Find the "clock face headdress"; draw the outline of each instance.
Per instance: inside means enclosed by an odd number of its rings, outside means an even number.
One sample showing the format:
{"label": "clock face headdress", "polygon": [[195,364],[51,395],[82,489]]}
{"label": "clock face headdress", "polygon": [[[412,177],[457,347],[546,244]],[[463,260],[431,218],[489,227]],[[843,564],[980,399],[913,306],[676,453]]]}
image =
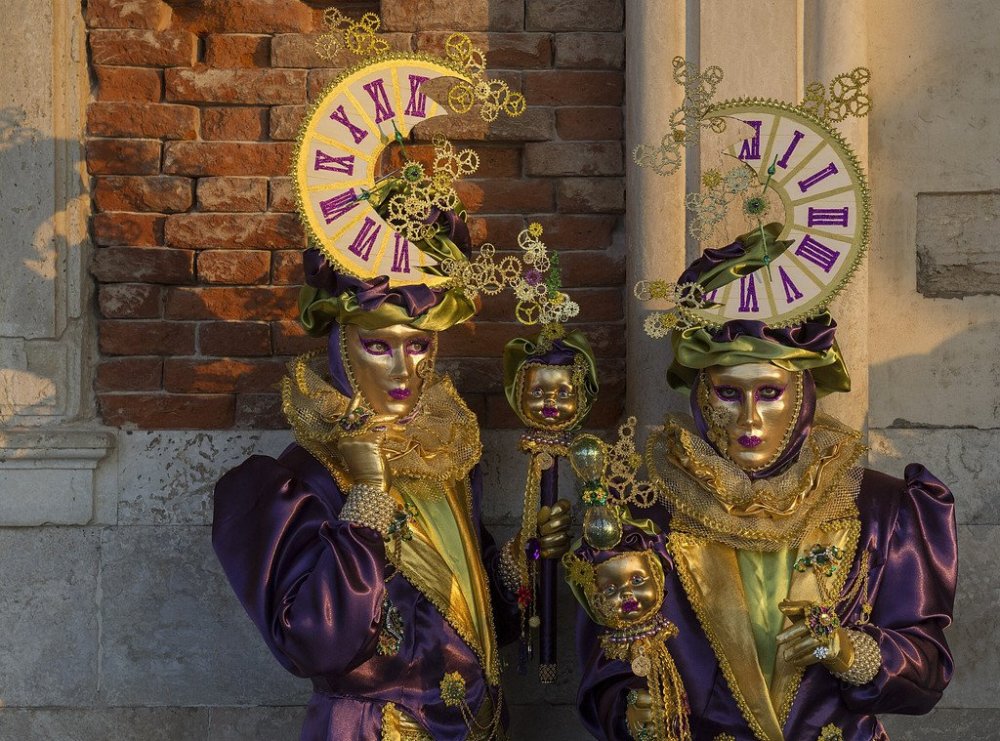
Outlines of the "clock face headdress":
{"label": "clock face headdress", "polygon": [[638,299],[671,301],[675,308],[647,315],[645,329],[652,337],[670,337],[676,355],[667,377],[672,387],[690,391],[700,370],[713,366],[767,361],[791,371],[811,371],[819,394],[850,389],[849,376],[834,338],[836,324],[825,309],[855,272],[866,250],[869,233],[869,194],[860,163],[833,124],[851,115],[866,116],[871,103],[863,88],[870,76],[863,68],[837,77],[829,87],[809,85],[806,99],[797,105],[762,99],[743,99],[714,103],[710,100],[723,73],[715,66],[702,73],[679,58],[674,60],[675,79],[685,86],[685,101],[672,116],[671,129],[658,147],[639,146],[634,153],[637,162],[667,176],[681,167],[681,146],[698,143],[707,151],[706,137],[729,137],[721,147],[720,166],[704,169],[701,192],[689,194],[690,234],[705,243],[720,242],[719,234],[736,221],[744,233],[725,247],[706,249],[674,283],[661,280],[642,281],[635,287]]}
{"label": "clock face headdress", "polygon": [[[329,32],[319,39],[320,53],[329,58],[343,54],[353,55],[353,63],[329,85],[305,118],[292,162],[297,204],[310,244],[305,287],[300,297],[300,318],[309,333],[322,336],[336,324],[353,323],[370,329],[403,323],[431,331],[442,330],[471,318],[479,306],[442,269],[443,263],[467,261],[470,245],[464,210],[453,186],[457,179],[475,172],[479,157],[471,150],[458,150],[444,138],[435,139],[433,157],[426,163],[408,155],[405,138],[417,124],[438,116],[469,113],[475,106],[484,120],[523,113],[524,97],[485,75],[484,55],[462,33],[448,38],[443,56],[389,50],[388,43],[377,35],[378,17],[370,13],[353,22],[333,8],[326,15]],[[385,176],[380,171],[387,148],[397,145],[403,164]],[[452,81],[442,104],[432,98],[425,87],[442,77]]]}

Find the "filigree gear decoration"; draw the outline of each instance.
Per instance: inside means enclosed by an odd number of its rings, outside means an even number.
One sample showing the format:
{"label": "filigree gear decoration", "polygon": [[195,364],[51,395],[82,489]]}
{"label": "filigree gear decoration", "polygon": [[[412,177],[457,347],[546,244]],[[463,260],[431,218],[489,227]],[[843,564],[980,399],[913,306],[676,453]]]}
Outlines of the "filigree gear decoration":
{"label": "filigree gear decoration", "polygon": [[328,30],[316,40],[316,52],[322,58],[332,62],[341,49],[345,49],[355,56],[363,57],[376,56],[389,50],[389,42],[377,35],[381,22],[376,13],[365,13],[357,20],[353,20],[336,8],[328,8],[324,13],[324,23]]}
{"label": "filigree gear decoration", "polygon": [[720,67],[713,65],[700,72],[696,65],[679,56],[673,59],[673,78],[676,83],[684,87],[685,93],[682,104],[671,112],[669,119],[670,128],[657,147],[640,144],[633,151],[633,159],[639,166],[648,167],[661,176],[670,175],[677,171],[682,163],[681,146],[692,146],[700,140],[701,128],[708,128],[717,133],[724,132],[726,125],[724,118],[710,116],[712,100],[719,84],[724,77]]}
{"label": "filigree gear decoration", "polygon": [[543,230],[540,224],[534,223],[520,232],[517,241],[523,252],[522,259],[524,264],[530,267],[521,274],[513,286],[518,303],[515,308],[515,316],[519,322],[527,326],[538,324],[546,326],[563,323],[578,315],[580,306],[561,290],[561,272],[559,268],[557,253],[549,254],[547,248],[540,238]]}
{"label": "filigree gear decoration", "polygon": [[870,81],[871,74],[868,68],[858,67],[851,71],[838,75],[826,86],[819,82],[813,82],[806,87],[804,99],[799,105],[800,109],[822,120],[833,123],[841,122],[850,116],[861,118],[869,114],[871,107],[871,99],[865,88]]}
{"label": "filigree gear decoration", "polygon": [[463,81],[457,83],[451,87],[448,93],[448,105],[457,113],[466,113],[478,103],[480,107],[480,117],[487,122],[494,122],[502,113],[512,117],[520,116],[526,108],[526,101],[523,94],[511,91],[507,83],[502,80],[486,77],[485,53],[473,44],[471,38],[464,34],[454,33],[446,39],[445,52],[450,60],[460,66],[471,79],[471,83]]}
{"label": "filigree gear decoration", "polygon": [[505,256],[498,261],[494,259],[496,250],[493,244],[488,243],[481,246],[477,257],[470,261],[446,260],[442,263],[443,270],[468,297],[474,298],[481,294],[490,296],[498,294],[508,287],[515,289],[521,277],[522,265],[516,256],[511,255]]}
{"label": "filigree gear decoration", "polygon": [[388,201],[386,221],[409,240],[415,242],[433,237],[437,230],[433,211],[457,211],[461,209],[461,202],[454,188],[454,183],[457,179],[474,173],[479,168],[479,155],[471,149],[456,151],[452,143],[442,137],[435,137],[434,142],[434,154],[433,168],[428,174],[421,163],[406,159],[400,170],[403,191],[394,195]]}
{"label": "filigree gear decoration", "polygon": [[640,301],[664,300],[674,304],[674,308],[666,311],[651,312],[644,320],[643,329],[652,339],[660,339],[668,336],[672,330],[683,330],[693,326],[687,315],[680,311],[680,307],[691,309],[702,309],[712,305],[707,300],[701,286],[696,283],[675,283],[662,280],[641,280],[634,287],[634,294]]}

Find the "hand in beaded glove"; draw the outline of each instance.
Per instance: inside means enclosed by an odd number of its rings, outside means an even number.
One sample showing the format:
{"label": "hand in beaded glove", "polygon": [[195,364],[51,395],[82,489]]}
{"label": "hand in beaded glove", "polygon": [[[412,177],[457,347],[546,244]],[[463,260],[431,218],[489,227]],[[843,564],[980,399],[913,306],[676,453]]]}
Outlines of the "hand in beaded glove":
{"label": "hand in beaded glove", "polygon": [[626,699],[627,704],[626,711],[626,723],[629,733],[634,740],[641,741],[652,738],[647,729],[653,729],[652,700],[650,693],[644,689],[630,689]]}
{"label": "hand in beaded glove", "polygon": [[[356,484],[368,484],[383,490],[389,489],[388,473],[385,461],[384,441],[386,436],[386,428],[396,418],[391,415],[368,416],[360,427],[347,431],[347,424],[342,424],[346,432],[337,440],[337,448],[344,462],[350,477]],[[355,394],[342,420],[350,419],[356,412],[362,402],[361,394]]]}
{"label": "hand in beaded glove", "polygon": [[818,662],[823,664],[829,671],[837,673],[846,671],[854,661],[853,645],[832,609],[821,608],[831,621],[828,625],[829,633],[825,635],[818,632],[810,617],[810,611],[814,611],[818,606],[808,601],[784,601],[778,605],[782,613],[792,621],[793,625],[776,636],[776,641],[785,661],[800,667],[805,667]]}
{"label": "hand in beaded glove", "polygon": [[553,559],[560,558],[568,551],[571,541],[570,531],[571,519],[571,503],[565,499],[560,499],[551,506],[542,506],[537,513],[538,534],[542,558]]}

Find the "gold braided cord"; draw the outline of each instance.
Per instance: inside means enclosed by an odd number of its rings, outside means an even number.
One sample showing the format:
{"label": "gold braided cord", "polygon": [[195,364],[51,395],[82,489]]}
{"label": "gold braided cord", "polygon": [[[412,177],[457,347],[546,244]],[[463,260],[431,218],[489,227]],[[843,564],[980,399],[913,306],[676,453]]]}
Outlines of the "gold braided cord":
{"label": "gold braided cord", "polygon": [[[477,419],[458,394],[449,377],[428,378],[413,417],[403,425],[396,425],[385,441],[388,448],[387,466],[392,477],[401,476],[448,482],[464,477],[479,460],[482,452]],[[283,410],[298,442],[328,467],[345,490],[349,485],[342,473],[344,464],[336,448],[337,441],[344,432],[336,422],[344,413],[350,400],[329,383],[325,351],[315,351],[298,357],[289,364],[289,374],[282,381]]]}
{"label": "gold braided cord", "polygon": [[797,461],[781,474],[764,479],[752,480],[735,464],[723,458],[694,432],[691,420],[683,424],[679,418],[668,418],[664,427],[654,433],[647,444],[646,461],[660,500],[673,514],[672,529],[716,541],[738,549],[772,551],[788,546],[797,546],[806,531],[827,521],[857,516],[856,501],[863,470],[856,464],[867,449],[859,441],[860,435],[828,417],[818,415]]}

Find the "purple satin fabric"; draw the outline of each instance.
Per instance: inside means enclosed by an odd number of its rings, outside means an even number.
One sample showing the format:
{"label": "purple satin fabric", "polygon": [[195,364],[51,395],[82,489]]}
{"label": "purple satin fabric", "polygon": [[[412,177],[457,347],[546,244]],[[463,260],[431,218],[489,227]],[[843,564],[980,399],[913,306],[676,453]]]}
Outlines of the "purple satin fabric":
{"label": "purple satin fabric", "polygon": [[747,250],[743,242],[735,241],[721,248],[709,248],[704,250],[701,256],[692,262],[681,275],[678,279],[678,284],[689,283],[697,283],[702,275],[711,269],[727,261],[743,256]]}
{"label": "purple satin fabric", "polygon": [[783,328],[773,328],[760,321],[748,320],[732,320],[725,323],[711,336],[714,341],[719,343],[732,342],[742,335],[765,340],[787,347],[821,353],[833,347],[837,325],[829,314],[825,313],[799,324]]}
{"label": "purple satin fabric", "polygon": [[[810,371],[802,371],[803,376],[802,391],[803,397],[800,412],[789,438],[789,442],[774,463],[756,472],[747,472],[747,476],[752,480],[766,478],[780,472],[795,461],[811,429],[816,410],[817,395],[814,381]],[[708,426],[697,399],[697,384],[695,384],[689,396],[692,413],[699,435],[721,456],[722,452],[708,436]]]}
{"label": "purple satin fabric", "polygon": [[[327,470],[298,445],[292,445],[278,460],[256,455],[229,473],[216,485],[213,545],[233,589],[275,657],[291,673],[312,679],[314,691],[302,730],[301,741],[358,741],[378,738],[383,704],[393,701],[420,722],[437,739],[465,739],[469,731],[458,709],[445,707],[440,698],[439,684],[445,672],[458,671],[466,681],[468,702],[475,712],[490,691],[475,655],[437,611],[401,574],[385,583],[390,570],[381,537],[371,529],[337,520],[344,498]],[[509,640],[517,634],[518,620],[515,596],[498,585],[499,553],[490,534],[479,524],[482,478],[477,467],[472,474],[474,524],[479,532],[484,562],[490,575],[495,618],[500,640]],[[376,655],[383,600],[387,593],[402,617],[405,633],[397,655]]]}
{"label": "purple satin fabric", "polygon": [[[879,644],[884,666],[871,683],[857,687],[840,682],[819,664],[807,668],[783,731],[789,741],[817,739],[823,726],[832,722],[843,734],[845,741],[885,741],[888,737],[876,716],[881,713],[924,714],[934,708],[953,673],[953,661],[943,630],[951,623],[957,574],[957,547],[953,497],[947,487],[920,465],[907,466],[902,480],[866,469],[858,499],[862,529],[857,554],[846,583],[850,586],[857,579],[861,553],[871,553],[869,590],[838,610],[843,624],[850,629],[859,619],[865,598],[874,604],[869,625],[858,628],[871,634]],[[661,613],[678,626],[679,635],[668,645],[684,682],[691,710],[691,726],[693,741],[710,741],[727,732],[740,741],[751,741],[754,737],[735,702],[712,649],[688,600],[675,570],[667,574],[667,595]],[[624,725],[626,690],[643,686],[624,662],[603,659],[598,644],[599,629],[580,609],[577,624],[577,645],[583,677],[577,698],[583,722],[596,738],[609,741],[626,741],[630,738]],[[643,513],[668,530],[669,514],[661,507]]]}

